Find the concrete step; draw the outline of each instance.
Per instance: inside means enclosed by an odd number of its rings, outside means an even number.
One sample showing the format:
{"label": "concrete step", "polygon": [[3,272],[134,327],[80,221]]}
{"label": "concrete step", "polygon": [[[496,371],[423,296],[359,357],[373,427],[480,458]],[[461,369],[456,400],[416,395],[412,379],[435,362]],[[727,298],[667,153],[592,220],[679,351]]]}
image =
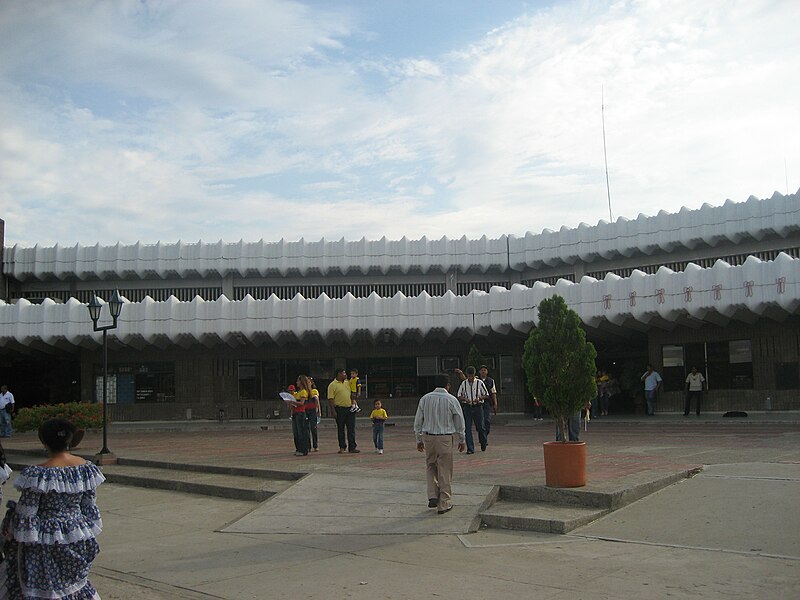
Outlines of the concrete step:
{"label": "concrete step", "polygon": [[481,520],[484,525],[496,528],[564,534],[589,523],[608,513],[610,509],[591,508],[573,505],[561,505],[548,502],[532,502],[500,500],[488,509],[480,513]]}
{"label": "concrete step", "polygon": [[[159,489],[257,502],[261,502],[289,488],[303,474],[207,466],[178,464],[119,459],[119,464],[103,465],[101,469],[108,482],[117,484]],[[7,455],[7,462],[11,468],[17,471],[31,464],[42,463],[42,457],[34,454],[20,454],[14,453]]]}

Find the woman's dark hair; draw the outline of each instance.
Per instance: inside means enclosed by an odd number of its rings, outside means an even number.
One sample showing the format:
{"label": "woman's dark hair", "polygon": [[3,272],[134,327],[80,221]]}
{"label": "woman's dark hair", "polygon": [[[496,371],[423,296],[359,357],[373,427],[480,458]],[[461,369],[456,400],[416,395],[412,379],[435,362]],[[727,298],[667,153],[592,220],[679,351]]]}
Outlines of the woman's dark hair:
{"label": "woman's dark hair", "polygon": [[51,452],[62,452],[68,449],[71,445],[72,441],[77,429],[72,423],[64,419],[58,418],[54,418],[46,421],[39,427],[38,434],[40,440]]}

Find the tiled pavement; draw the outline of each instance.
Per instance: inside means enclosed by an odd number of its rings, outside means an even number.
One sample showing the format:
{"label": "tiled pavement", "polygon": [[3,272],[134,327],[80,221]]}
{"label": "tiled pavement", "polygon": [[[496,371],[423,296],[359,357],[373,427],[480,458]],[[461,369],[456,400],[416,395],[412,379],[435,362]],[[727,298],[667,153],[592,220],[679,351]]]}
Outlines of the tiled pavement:
{"label": "tiled pavement", "polygon": [[[592,421],[581,437],[587,444],[588,490],[609,491],[632,485],[646,479],[710,464],[737,462],[800,462],[800,414],[783,412],[784,418],[774,424],[764,420],[732,421],[715,414],[699,419],[664,414],[651,420],[609,419]],[[189,424],[170,424],[171,431],[148,430],[146,423],[130,430],[123,424],[109,426],[109,446],[119,457],[300,472],[335,473],[409,479],[424,478],[424,460],[416,450],[410,424],[408,420],[386,429],[384,455],[376,455],[373,451],[369,426],[359,427],[356,434],[361,454],[338,454],[335,428],[328,423],[320,429],[320,451],[304,457],[294,457],[291,429],[273,426],[267,430],[245,421],[236,425],[207,423],[204,430],[192,430]],[[487,452],[456,456],[455,481],[483,485],[540,485],[544,483],[542,443],[553,439],[553,424],[549,421],[534,421],[522,418],[493,427]],[[35,432],[17,433],[3,443],[7,450],[40,448]],[[88,431],[79,451],[89,456],[103,444],[100,431]]]}

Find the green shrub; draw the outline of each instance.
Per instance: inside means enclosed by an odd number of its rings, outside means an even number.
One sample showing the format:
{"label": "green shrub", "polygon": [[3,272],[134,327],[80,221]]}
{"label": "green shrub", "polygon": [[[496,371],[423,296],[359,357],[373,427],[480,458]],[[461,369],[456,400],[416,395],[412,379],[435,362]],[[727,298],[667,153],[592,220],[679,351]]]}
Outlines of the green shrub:
{"label": "green shrub", "polygon": [[557,422],[562,441],[566,442],[568,438],[568,419],[585,407],[597,393],[595,377],[596,349],[587,340],[578,314],[567,306],[563,298],[556,295],[542,301],[538,307],[539,319],[536,327],[532,329],[524,345],[523,364],[530,393],[541,402],[544,407]]}
{"label": "green shrub", "polygon": [[37,431],[41,424],[51,418],[62,418],[68,420],[80,429],[101,428],[103,423],[102,410],[102,404],[70,403],[66,404],[44,405],[21,409],[17,412],[13,422],[14,429],[21,432],[28,431]]}

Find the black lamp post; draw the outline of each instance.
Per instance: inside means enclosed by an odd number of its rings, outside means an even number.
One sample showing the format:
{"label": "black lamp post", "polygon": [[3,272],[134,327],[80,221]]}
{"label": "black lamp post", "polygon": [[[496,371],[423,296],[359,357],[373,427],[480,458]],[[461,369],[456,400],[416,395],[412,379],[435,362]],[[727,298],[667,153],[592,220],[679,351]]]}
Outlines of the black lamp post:
{"label": "black lamp post", "polygon": [[108,448],[107,441],[107,419],[108,387],[107,379],[108,369],[108,355],[107,332],[117,327],[123,303],[117,289],[108,303],[110,314],[112,318],[112,324],[99,326],[98,322],[101,315],[102,305],[95,294],[88,304],[88,310],[93,323],[94,332],[102,331],[103,335],[103,446],[96,458],[98,464],[117,462],[116,458]]}

